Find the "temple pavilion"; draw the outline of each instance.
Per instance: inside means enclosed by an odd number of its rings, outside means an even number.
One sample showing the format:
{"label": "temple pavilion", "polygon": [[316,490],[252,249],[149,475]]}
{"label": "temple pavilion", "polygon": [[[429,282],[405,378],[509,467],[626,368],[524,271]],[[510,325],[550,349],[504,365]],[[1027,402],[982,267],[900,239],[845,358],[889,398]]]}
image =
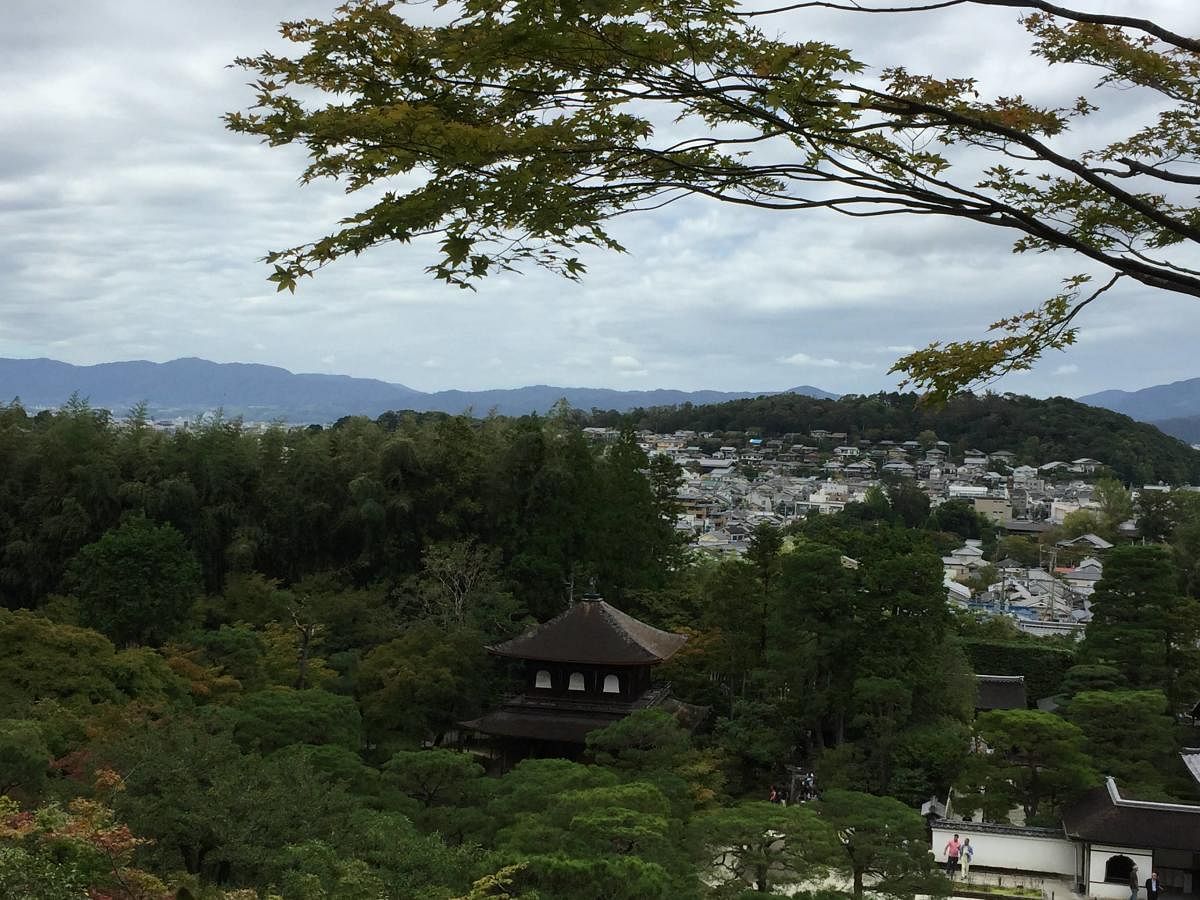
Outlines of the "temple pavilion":
{"label": "temple pavilion", "polygon": [[558,616],[514,638],[487,648],[493,655],[523,662],[524,691],[479,718],[459,723],[465,729],[487,736],[503,769],[526,757],[578,758],[590,732],[608,726],[638,709],[661,708],[671,713],[687,727],[695,725],[707,710],[683,704],[671,697],[669,685],[651,685],[651,668],[671,658],[687,640],[687,636],[653,628],[594,596],[587,596]]}

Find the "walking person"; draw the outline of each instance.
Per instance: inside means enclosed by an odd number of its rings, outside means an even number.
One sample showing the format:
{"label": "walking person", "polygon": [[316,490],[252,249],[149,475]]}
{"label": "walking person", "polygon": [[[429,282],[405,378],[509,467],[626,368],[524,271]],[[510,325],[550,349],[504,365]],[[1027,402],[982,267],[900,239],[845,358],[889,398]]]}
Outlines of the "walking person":
{"label": "walking person", "polygon": [[1130,900],[1138,900],[1140,886],[1138,876],[1138,870],[1135,864],[1131,869],[1129,878],[1130,896]]}
{"label": "walking person", "polygon": [[958,834],[954,834],[951,840],[947,842],[945,847],[946,861],[946,875],[953,878],[954,871],[958,868],[960,859],[961,847],[960,839]]}
{"label": "walking person", "polygon": [[960,861],[961,873],[964,881],[969,881],[969,877],[970,867],[973,856],[973,850],[969,838],[964,839],[960,848]]}
{"label": "walking person", "polygon": [[1150,877],[1145,883],[1145,887],[1147,896],[1147,900],[1158,900],[1160,894],[1162,890],[1162,885],[1156,872],[1152,872]]}

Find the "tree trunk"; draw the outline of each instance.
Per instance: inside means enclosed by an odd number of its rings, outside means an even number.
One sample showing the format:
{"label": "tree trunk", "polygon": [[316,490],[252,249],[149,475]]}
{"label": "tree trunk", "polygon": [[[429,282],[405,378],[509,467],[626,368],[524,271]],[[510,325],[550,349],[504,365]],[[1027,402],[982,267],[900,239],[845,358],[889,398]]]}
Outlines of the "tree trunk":
{"label": "tree trunk", "polygon": [[307,666],[309,655],[309,649],[311,638],[311,628],[302,626],[298,628],[300,636],[300,645],[298,653],[298,675],[296,685],[297,690],[302,690],[306,688],[306,682]]}
{"label": "tree trunk", "polygon": [[195,875],[199,873],[199,861],[197,852],[195,846],[185,845],[180,845],[179,849],[185,870],[189,874]]}
{"label": "tree trunk", "polygon": [[858,900],[863,896],[863,871],[855,867],[853,875],[853,896]]}

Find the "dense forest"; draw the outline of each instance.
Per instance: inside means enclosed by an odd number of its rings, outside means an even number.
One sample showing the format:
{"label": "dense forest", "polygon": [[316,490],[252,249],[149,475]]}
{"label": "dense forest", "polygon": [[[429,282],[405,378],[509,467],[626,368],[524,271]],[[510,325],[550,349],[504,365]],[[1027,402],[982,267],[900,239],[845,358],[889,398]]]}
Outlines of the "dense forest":
{"label": "dense forest", "polygon": [[[744,558],[693,556],[673,529],[676,467],[643,454],[627,427],[613,445],[589,445],[572,410],[519,419],[397,414],[322,428],[251,432],[218,417],[169,435],[76,403],[35,416],[12,404],[0,415],[0,895],[58,900],[485,898],[644,900],[768,894],[832,874],[848,895],[943,896],[951,886],[934,868],[917,805],[954,787],[993,821],[1022,805],[1029,821],[1052,822],[1061,806],[1109,772],[1140,797],[1190,796],[1176,749],[1188,737],[1171,715],[1198,692],[1200,514],[1185,494],[1162,494],[1141,515],[1163,545],[1112,550],[1088,638],[1080,647],[1025,637],[1001,621],[982,622],[947,607],[939,555],[981,527],[977,518],[929,512],[900,484],[839,515],[755,530]],[[484,647],[558,613],[589,588],[648,623],[688,634],[686,647],[656,673],[682,701],[709,708],[707,722],[690,732],[665,713],[646,710],[590,736],[583,760],[532,759],[503,774],[460,746],[457,726],[515,689],[514,673]],[[1037,692],[1061,697],[1062,715],[1022,709],[974,716],[974,671],[1036,675]],[[771,785],[788,783],[787,765],[815,772],[821,799],[785,807],[765,802]],[[1035,736],[1053,751],[1032,761],[1016,753],[970,754],[972,732],[1001,748]]]}
{"label": "dense forest", "polygon": [[927,429],[959,450],[978,449],[989,452],[1005,449],[1018,453],[1021,462],[1036,465],[1051,461],[1090,457],[1103,461],[1125,482],[1183,484],[1200,482],[1200,454],[1154,427],[1113,412],[1060,397],[1042,400],[1013,394],[960,394],[943,406],[922,403],[916,394],[883,393],[872,395],[847,395],[835,401],[816,399],[796,394],[782,394],[705,406],[688,405],[634,410],[630,413],[593,412],[588,424],[611,425],[627,420],[642,428],[661,433],[687,429],[699,432],[756,432],[765,438],[793,434],[803,439],[811,429],[846,433],[850,439],[909,441]]}

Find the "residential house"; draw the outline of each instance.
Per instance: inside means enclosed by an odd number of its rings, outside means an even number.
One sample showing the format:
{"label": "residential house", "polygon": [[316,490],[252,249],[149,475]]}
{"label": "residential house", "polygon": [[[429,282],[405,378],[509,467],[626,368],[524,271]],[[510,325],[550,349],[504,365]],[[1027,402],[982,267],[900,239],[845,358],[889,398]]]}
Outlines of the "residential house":
{"label": "residential house", "polygon": [[870,460],[861,460],[846,465],[844,471],[849,476],[854,476],[862,478],[871,478],[875,473],[875,466]]}
{"label": "residential house", "polygon": [[1057,570],[1061,575],[1066,584],[1076,593],[1084,597],[1090,596],[1094,591],[1096,583],[1103,577],[1103,565],[1099,560],[1093,557],[1088,557],[1074,567],[1065,567]]}
{"label": "residential house", "polygon": [[964,608],[968,605],[972,597],[972,592],[970,588],[956,581],[947,573],[944,578],[944,584],[947,594],[947,601],[953,605]]}
{"label": "residential house", "polygon": [[1092,533],[1088,533],[1071,539],[1063,540],[1058,542],[1056,546],[1067,548],[1089,548],[1093,550],[1100,551],[1111,549],[1114,545],[1106,540]]}
{"label": "residential house", "polygon": [[969,542],[964,546],[952,551],[950,555],[942,558],[945,573],[950,577],[956,579],[968,576],[987,565],[983,558],[983,552],[976,542]]}
{"label": "residential house", "polygon": [[976,497],[972,501],[976,512],[997,524],[1002,524],[1012,518],[1012,505],[1008,498],[992,496]]}
{"label": "residential house", "polygon": [[968,499],[973,500],[987,496],[988,490],[987,486],[957,482],[949,485],[947,490],[949,499]]}
{"label": "residential house", "polygon": [[964,453],[963,465],[969,468],[986,469],[988,464],[988,455],[978,450],[969,450]]}
{"label": "residential house", "polygon": [[1082,510],[1088,510],[1095,511],[1099,509],[1098,505],[1089,500],[1074,499],[1066,497],[1052,500],[1050,506],[1049,520],[1054,524],[1061,525],[1067,516],[1074,512]]}
{"label": "residential house", "polygon": [[1014,535],[1031,535],[1035,536],[1049,530],[1052,526],[1046,522],[1042,521],[1034,521],[1026,519],[1016,519],[1003,522],[1003,527],[1007,534]]}

